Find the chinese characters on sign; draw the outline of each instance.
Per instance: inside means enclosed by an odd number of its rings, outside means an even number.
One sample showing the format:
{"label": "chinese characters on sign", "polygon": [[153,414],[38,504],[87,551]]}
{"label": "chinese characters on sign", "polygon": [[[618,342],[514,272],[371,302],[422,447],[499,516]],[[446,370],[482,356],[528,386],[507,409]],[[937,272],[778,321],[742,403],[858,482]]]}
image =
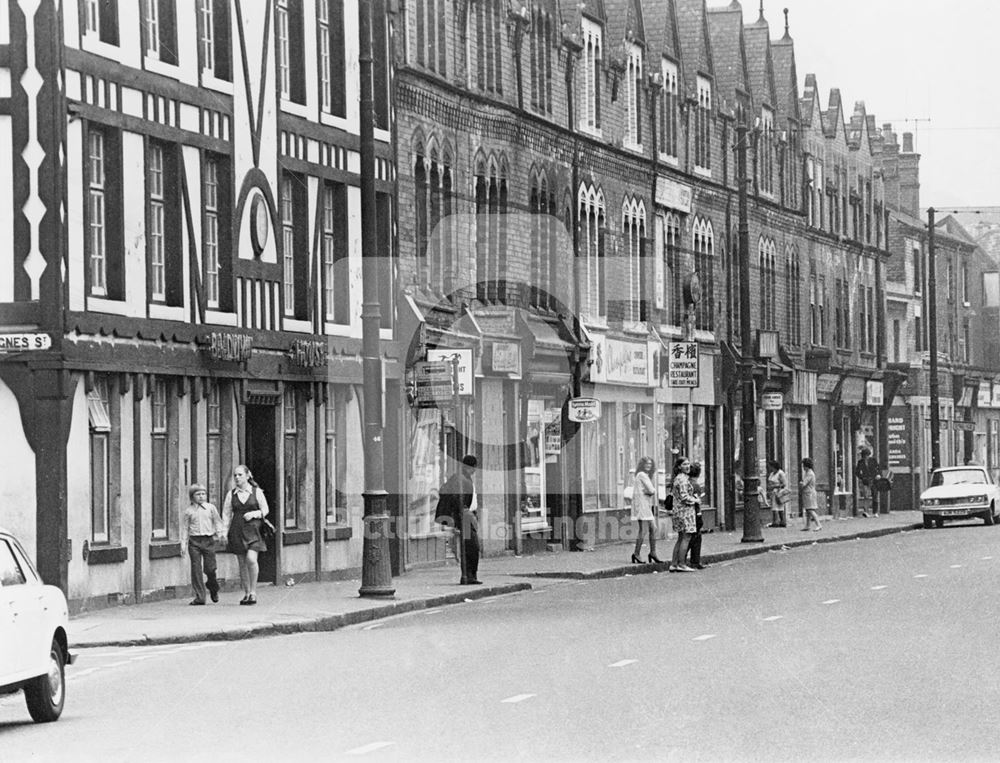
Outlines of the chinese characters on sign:
{"label": "chinese characters on sign", "polygon": [[699,358],[697,342],[670,342],[668,350],[668,387],[699,387]]}

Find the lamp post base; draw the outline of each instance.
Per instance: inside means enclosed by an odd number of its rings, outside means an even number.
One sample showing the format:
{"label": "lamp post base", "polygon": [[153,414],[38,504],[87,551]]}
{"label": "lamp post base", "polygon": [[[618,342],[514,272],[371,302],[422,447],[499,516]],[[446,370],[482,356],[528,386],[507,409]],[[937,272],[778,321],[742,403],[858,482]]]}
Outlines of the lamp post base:
{"label": "lamp post base", "polygon": [[366,509],[371,508],[371,503],[382,504],[380,513],[365,514],[364,521],[362,568],[362,584],[359,590],[359,596],[367,598],[394,598],[395,590],[392,585],[391,564],[389,548],[390,517],[384,513],[384,493],[380,502],[379,496],[365,495]]}

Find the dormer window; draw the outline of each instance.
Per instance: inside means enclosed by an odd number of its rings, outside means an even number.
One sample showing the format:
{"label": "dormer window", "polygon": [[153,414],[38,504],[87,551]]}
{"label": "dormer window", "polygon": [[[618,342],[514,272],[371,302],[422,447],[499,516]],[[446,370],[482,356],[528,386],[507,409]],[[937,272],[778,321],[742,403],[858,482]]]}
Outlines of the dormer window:
{"label": "dormer window", "polygon": [[582,63],[583,93],[580,123],[580,128],[593,133],[599,133],[601,125],[600,102],[601,65],[603,53],[601,25],[586,18],[582,20],[583,46],[583,59]]}
{"label": "dormer window", "polygon": [[694,138],[695,152],[695,169],[703,174],[711,175],[711,125],[712,103],[712,83],[707,79],[701,76],[697,77],[697,89],[698,103],[695,116],[695,134]]}
{"label": "dormer window", "polygon": [[641,112],[640,103],[641,81],[643,74],[642,52],[640,46],[633,43],[628,48],[628,54],[625,77],[627,117],[625,141],[625,146],[641,151]]}
{"label": "dormer window", "polygon": [[678,155],[678,73],[676,64],[664,59],[661,63],[662,86],[660,91],[658,120],[659,132],[659,145],[658,149],[661,155],[667,158],[676,160]]}
{"label": "dormer window", "polygon": [[759,179],[761,192],[768,195],[774,195],[774,114],[770,108],[762,107],[761,116],[761,128],[759,149],[760,173]]}

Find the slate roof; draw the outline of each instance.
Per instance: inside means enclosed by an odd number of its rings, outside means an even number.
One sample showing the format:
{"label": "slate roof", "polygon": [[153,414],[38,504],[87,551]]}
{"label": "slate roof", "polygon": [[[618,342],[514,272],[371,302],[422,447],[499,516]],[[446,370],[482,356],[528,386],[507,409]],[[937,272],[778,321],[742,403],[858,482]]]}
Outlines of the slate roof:
{"label": "slate roof", "polygon": [[785,12],[785,26],[783,38],[771,42],[771,47],[775,86],[776,90],[776,106],[778,119],[782,122],[789,120],[801,121],[801,117],[797,75],[793,40],[789,33],[787,8]]}
{"label": "slate roof", "polygon": [[774,109],[776,108],[776,93],[773,68],[771,55],[770,32],[767,22],[762,12],[757,21],[745,27],[744,32],[745,47],[751,91],[756,105],[761,106],[766,105]]}
{"label": "slate roof", "polygon": [[602,0],[558,0],[558,4],[562,23],[566,26],[566,30],[569,34],[581,28],[581,18],[585,14],[592,18],[603,21],[605,17],[604,12],[604,4]]}
{"label": "slate roof", "polygon": [[676,0],[676,11],[677,25],[681,47],[681,57],[685,64],[683,71],[687,95],[697,97],[697,76],[699,72],[714,77],[713,54],[708,32],[708,26],[705,0]]}
{"label": "slate roof", "polygon": [[821,130],[823,129],[823,113],[821,109],[816,109],[815,107],[818,100],[818,87],[815,74],[810,73],[806,75],[804,87],[800,101],[800,115],[803,124],[813,125],[814,118],[819,121],[814,125]]}
{"label": "slate roof", "polygon": [[824,115],[823,122],[824,132],[827,137],[836,137],[838,126],[843,123],[843,114],[841,94],[839,88],[833,88],[830,92],[828,107]]}
{"label": "slate roof", "polygon": [[740,101],[748,101],[747,106],[752,114],[752,94],[747,67],[742,11],[738,2],[733,2],[729,6],[708,8],[707,16],[708,26],[714,62],[715,88],[719,108],[726,113]]}
{"label": "slate roof", "polygon": [[677,28],[676,9],[674,0],[654,0],[648,3],[644,11],[645,30],[647,49],[654,56],[666,56],[676,61],[681,61],[681,54]]}
{"label": "slate roof", "polygon": [[604,39],[606,50],[615,51],[625,40],[645,44],[645,37],[641,2],[637,0],[604,0],[604,6],[606,22]]}

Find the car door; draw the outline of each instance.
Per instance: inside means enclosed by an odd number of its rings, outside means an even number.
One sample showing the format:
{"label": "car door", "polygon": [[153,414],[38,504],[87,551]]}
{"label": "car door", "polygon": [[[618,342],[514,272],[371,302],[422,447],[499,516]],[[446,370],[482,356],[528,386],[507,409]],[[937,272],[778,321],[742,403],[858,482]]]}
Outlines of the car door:
{"label": "car door", "polygon": [[40,637],[34,632],[38,627],[38,591],[36,586],[30,586],[27,572],[18,561],[14,554],[10,540],[0,535],[0,642],[5,646],[0,651],[0,684],[29,677],[37,672],[37,666],[31,664],[34,660],[32,642]]}

